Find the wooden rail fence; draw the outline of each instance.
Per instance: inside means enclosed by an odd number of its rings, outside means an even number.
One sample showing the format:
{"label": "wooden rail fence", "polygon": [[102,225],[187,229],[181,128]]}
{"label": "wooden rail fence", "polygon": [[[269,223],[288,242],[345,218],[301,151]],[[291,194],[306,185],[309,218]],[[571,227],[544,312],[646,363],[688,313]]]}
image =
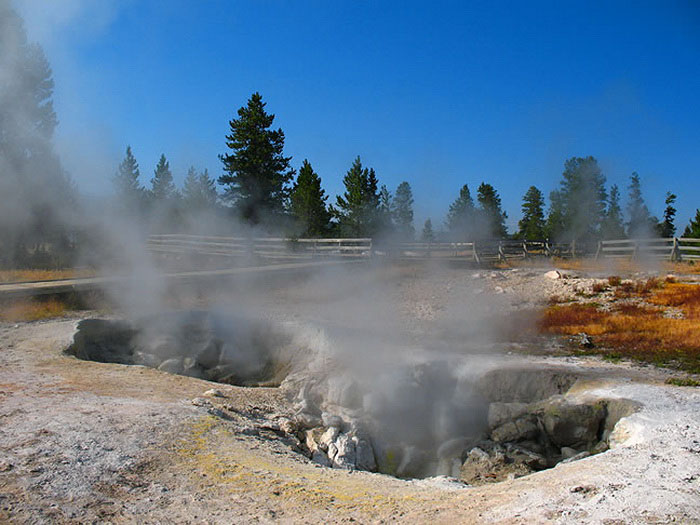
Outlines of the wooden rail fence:
{"label": "wooden rail fence", "polygon": [[693,260],[700,259],[700,238],[668,238],[635,239],[599,241],[596,258],[622,258],[641,259],[646,258],[667,259],[672,261]]}
{"label": "wooden rail fence", "polygon": [[700,259],[700,239],[677,238],[630,239],[601,241],[594,245],[585,245],[581,243],[554,243],[547,241],[522,241],[514,240],[463,242],[430,242],[374,243],[371,238],[296,239],[284,238],[205,236],[178,234],[151,235],[148,239],[149,251],[166,255],[180,255],[187,254],[230,257],[253,256],[270,259],[310,259],[332,257],[368,258],[372,256],[383,256],[418,259],[425,258],[455,259],[479,263],[538,257],[562,257],[566,258],[595,255],[595,259],[606,258],[625,258],[636,259],[649,258],[666,259],[675,261]]}

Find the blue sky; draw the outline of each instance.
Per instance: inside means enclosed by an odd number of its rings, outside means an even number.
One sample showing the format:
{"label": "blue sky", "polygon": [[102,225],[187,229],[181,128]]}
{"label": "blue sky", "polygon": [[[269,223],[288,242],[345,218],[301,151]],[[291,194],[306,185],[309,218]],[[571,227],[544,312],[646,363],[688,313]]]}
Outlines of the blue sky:
{"label": "blue sky", "polygon": [[228,121],[253,92],[259,90],[286,136],[286,151],[296,168],[308,157],[333,201],[342,188],[342,177],[358,153],[392,191],[405,179],[414,188],[417,230],[428,216],[441,225],[448,206],[466,182],[474,193],[481,180],[492,183],[501,195],[511,231],[519,218],[522,195],[532,183],[548,194],[558,183],[566,157],[595,155],[610,183],[620,185],[624,196],[630,172],[639,172],[650,210],[660,216],[666,190],[678,194],[678,225],[682,228],[700,205],[700,6],[693,2],[451,2],[307,1],[61,0],[15,0],[16,7],[25,18],[30,38],[42,44],[54,69],[56,108],[60,122],[56,137],[57,148],[81,188],[92,194],[104,193],[127,144],[132,144],[146,185],[161,152],[168,157],[178,183],[191,164],[218,177]]}

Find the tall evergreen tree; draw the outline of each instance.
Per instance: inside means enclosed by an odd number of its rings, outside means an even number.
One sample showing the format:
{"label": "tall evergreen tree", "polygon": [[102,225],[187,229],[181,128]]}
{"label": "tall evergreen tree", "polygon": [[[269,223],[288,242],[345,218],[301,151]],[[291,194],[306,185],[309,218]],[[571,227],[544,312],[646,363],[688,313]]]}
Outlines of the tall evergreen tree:
{"label": "tall evergreen tree", "polygon": [[[39,249],[50,245],[57,246],[66,240],[70,223],[75,220],[76,198],[73,186],[53,149],[52,138],[57,122],[52,99],[54,86],[51,68],[40,46],[28,42],[22,18],[13,10],[11,1],[3,0],[0,4],[0,195],[3,201],[0,207],[0,264],[13,265],[33,264],[26,256],[31,255],[24,248],[29,247],[31,252],[37,253]],[[58,249],[52,252],[58,255]]]}
{"label": "tall evergreen tree", "polygon": [[664,220],[659,224],[658,231],[659,237],[666,238],[672,237],[675,235],[676,229],[674,222],[677,210],[674,206],[677,196],[671,192],[667,192],[665,200]]}
{"label": "tall evergreen tree", "polygon": [[291,157],[284,157],[283,152],[285,135],[281,129],[271,129],[275,116],[265,112],[265,104],[260,94],[256,92],[251,96],[246,105],[238,110],[238,118],[229,122],[230,134],[226,136],[226,144],[231,153],[220,155],[226,174],[219,177],[219,183],[226,186],[224,197],[233,203],[242,217],[254,225],[264,220],[269,222],[284,213],[289,193],[288,185],[294,174],[294,170],[290,168]]}
{"label": "tall evergreen tree", "polygon": [[614,239],[622,239],[626,237],[621,208],[620,201],[619,189],[617,185],[613,185],[610,190],[607,208],[604,220],[601,226],[601,234],[602,238],[607,240]]}
{"label": "tall evergreen tree", "polygon": [[435,236],[432,225],[432,221],[429,217],[425,222],[422,232],[421,238],[423,242],[434,242]]}
{"label": "tall evergreen tree", "polygon": [[394,223],[400,237],[405,240],[413,240],[415,233],[413,222],[414,213],[413,212],[413,205],[414,201],[410,184],[406,181],[399,183],[392,203],[392,212]]}
{"label": "tall evergreen tree", "polygon": [[395,227],[392,211],[392,196],[386,185],[381,185],[379,192],[379,203],[377,213],[377,219],[376,230],[384,236],[393,234]]}
{"label": "tall evergreen tree", "polygon": [[343,178],[346,191],[335,199],[338,209],[333,211],[339,220],[341,234],[355,237],[370,236],[377,232],[378,212],[380,197],[378,190],[378,181],[373,169],[363,168],[359,155],[354,161],[350,169]]}
{"label": "tall evergreen tree", "polygon": [[463,240],[471,238],[475,231],[474,217],[475,213],[474,203],[467,184],[460,189],[459,197],[450,205],[446,220],[446,224],[451,237]]}
{"label": "tall evergreen tree", "polygon": [[560,190],[553,190],[550,194],[550,205],[545,228],[545,234],[547,239],[555,241],[564,238],[566,229],[565,220],[565,206],[564,197]]}
{"label": "tall evergreen tree", "polygon": [[545,219],[543,207],[544,207],[544,198],[542,192],[533,185],[527,191],[523,198],[523,203],[521,207],[523,215],[523,217],[519,222],[519,228],[518,237],[527,240],[545,240]]}
{"label": "tall evergreen tree", "polygon": [[683,237],[688,238],[700,238],[700,209],[697,208],[695,218],[691,219],[689,223],[684,230]]}
{"label": "tall evergreen tree", "polygon": [[562,208],[562,222],[563,232],[558,233],[568,240],[585,241],[591,241],[600,237],[601,226],[605,215],[606,201],[605,178],[595,158],[590,156],[585,158],[575,157],[566,160],[559,191]]}
{"label": "tall evergreen tree", "polygon": [[196,212],[200,212],[208,209],[210,210],[216,207],[218,197],[215,185],[215,181],[209,175],[206,169],[199,174],[194,167],[190,167],[184,180],[182,192],[182,204],[185,211]]}
{"label": "tall evergreen tree", "polygon": [[113,179],[113,183],[116,196],[120,203],[129,208],[137,207],[141,205],[145,190],[139,183],[140,172],[138,163],[133,155],[131,147],[127,145],[125,156],[120,164],[116,173]]}
{"label": "tall evergreen tree", "polygon": [[507,215],[502,209],[500,196],[492,185],[482,182],[477,190],[477,200],[479,204],[478,212],[486,228],[485,235],[488,238],[505,239],[508,235],[505,222]]}
{"label": "tall evergreen tree", "polygon": [[154,176],[151,180],[151,188],[150,195],[155,202],[162,203],[173,199],[177,194],[177,190],[173,181],[173,176],[168,162],[164,154],[162,154],[154,171]]}
{"label": "tall evergreen tree", "polygon": [[299,226],[301,237],[317,237],[325,235],[329,231],[330,214],[326,206],[327,197],[321,186],[321,179],[314,171],[308,160],[304,160],[290,197],[290,209]]}
{"label": "tall evergreen tree", "polygon": [[637,173],[633,172],[630,178],[629,191],[629,199],[627,208],[629,219],[627,226],[627,233],[630,238],[642,238],[651,236],[656,232],[658,220],[652,216],[642,196],[640,179]]}

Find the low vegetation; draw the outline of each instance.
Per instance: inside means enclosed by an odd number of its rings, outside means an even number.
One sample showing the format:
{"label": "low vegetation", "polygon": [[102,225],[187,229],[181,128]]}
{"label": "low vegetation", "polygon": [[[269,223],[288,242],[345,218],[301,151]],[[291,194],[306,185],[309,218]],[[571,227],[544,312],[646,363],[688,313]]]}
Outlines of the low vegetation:
{"label": "low vegetation", "polygon": [[10,322],[31,321],[54,318],[64,315],[69,310],[69,305],[64,301],[57,298],[51,297],[46,299],[29,299],[17,300],[0,305],[0,321]]}
{"label": "low vegetation", "polygon": [[16,269],[12,270],[0,270],[0,283],[32,282],[39,281],[58,280],[76,278],[90,277],[95,275],[94,270],[84,269],[66,269],[56,270],[34,269]]}
{"label": "low vegetation", "polygon": [[586,350],[620,358],[630,358],[665,365],[674,365],[693,372],[700,372],[700,285],[663,281],[656,279],[633,282],[611,278],[607,281],[614,289],[614,294],[617,301],[611,305],[604,306],[597,304],[566,304],[550,303],[539,323],[540,332],[573,336],[584,332],[593,339],[595,348]]}
{"label": "low vegetation", "polygon": [[77,293],[41,296],[30,298],[5,299],[0,301],[0,322],[23,322],[50,319],[62,317],[74,312],[85,310],[93,310],[110,311],[101,294],[94,292],[90,293]]}

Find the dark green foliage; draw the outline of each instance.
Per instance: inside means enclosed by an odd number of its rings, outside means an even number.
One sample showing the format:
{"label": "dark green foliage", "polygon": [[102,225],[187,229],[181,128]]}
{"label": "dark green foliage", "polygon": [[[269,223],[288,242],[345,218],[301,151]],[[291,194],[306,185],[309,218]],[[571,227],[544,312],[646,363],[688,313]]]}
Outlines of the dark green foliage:
{"label": "dark green foliage", "polygon": [[356,237],[371,236],[377,232],[378,214],[380,199],[378,191],[378,182],[373,169],[363,168],[359,155],[354,161],[350,169],[344,177],[343,181],[346,189],[342,196],[337,196],[336,202],[338,209],[334,211],[338,219],[341,234]]}
{"label": "dark green foliage", "polygon": [[197,212],[209,209],[214,209],[217,203],[218,196],[216,191],[215,182],[209,175],[206,169],[202,172],[198,174],[194,167],[190,167],[183,184],[182,195],[182,204],[185,211],[190,211]]}
{"label": "dark green foliage", "polygon": [[145,191],[139,182],[140,173],[138,164],[133,154],[130,146],[127,146],[125,156],[120,164],[116,173],[112,180],[116,196],[120,203],[130,208],[140,206],[144,195]]}
{"label": "dark green foliage", "polygon": [[219,177],[219,183],[226,186],[224,197],[233,203],[242,218],[254,225],[263,222],[271,224],[284,213],[289,193],[288,185],[294,174],[294,170],[290,168],[291,157],[284,157],[283,152],[285,135],[281,129],[271,129],[275,116],[265,112],[265,105],[260,94],[256,92],[251,96],[246,105],[238,110],[238,118],[230,121],[230,134],[226,136],[226,144],[231,153],[220,155],[226,174]]}
{"label": "dark green foliage", "polygon": [[413,224],[413,205],[414,201],[410,184],[404,181],[399,184],[392,202],[392,214],[394,223],[398,234],[402,240],[413,240],[415,232]]}
{"label": "dark green foliage", "polygon": [[430,217],[425,221],[422,233],[421,238],[423,242],[433,242],[435,239],[435,235],[433,230],[432,223]]}
{"label": "dark green foliage", "polygon": [[4,199],[0,208],[0,264],[4,266],[54,266],[66,264],[72,255],[72,243],[75,233],[69,225],[77,222],[75,189],[53,150],[52,138],[57,122],[52,100],[54,84],[51,69],[40,46],[28,42],[22,20],[7,1],[0,1],[0,195]]}
{"label": "dark green foliage", "polygon": [[459,196],[450,206],[447,216],[446,225],[451,237],[454,239],[468,240],[474,234],[476,227],[474,220],[475,212],[474,204],[467,183],[460,190]]}
{"label": "dark green foliage", "polygon": [[308,160],[304,160],[290,197],[290,210],[297,223],[301,237],[319,237],[327,234],[329,230],[330,214],[326,206],[327,196],[321,186],[321,179],[314,171]]}
{"label": "dark green foliage", "polygon": [[690,238],[700,238],[700,209],[697,209],[695,217],[689,223],[684,230],[683,237]]}
{"label": "dark green foliage", "polygon": [[565,209],[564,198],[560,190],[553,190],[550,194],[550,205],[545,228],[545,234],[547,239],[553,240],[557,240],[565,237],[565,222],[564,224]]}
{"label": "dark green foliage", "polygon": [[492,185],[482,182],[477,190],[477,200],[479,204],[478,214],[485,230],[479,233],[478,237],[494,239],[505,239],[508,235],[505,223],[507,215],[502,209],[500,196]]}
{"label": "dark green foliage", "polygon": [[591,241],[599,238],[606,207],[606,201],[605,178],[595,158],[590,156],[585,158],[575,157],[566,160],[558,193],[550,196],[552,203],[550,214],[556,214],[551,218],[549,234],[557,240]]}
{"label": "dark green foliage", "polygon": [[395,227],[392,211],[392,196],[386,185],[381,185],[379,192],[379,203],[377,211],[377,215],[376,232],[383,236],[390,236],[394,233]]}
{"label": "dark green foliage", "polygon": [[658,233],[660,237],[667,238],[675,236],[676,228],[674,222],[677,209],[672,205],[675,203],[677,196],[671,192],[667,192],[665,200],[664,220],[658,225]]}
{"label": "dark green foliage", "polygon": [[627,226],[627,233],[629,238],[642,238],[651,236],[656,232],[658,220],[650,214],[649,210],[643,199],[639,175],[634,171],[630,177],[629,194],[629,199],[627,208],[629,219]]}
{"label": "dark green foliage", "polygon": [[601,234],[603,239],[623,239],[626,237],[621,208],[619,198],[620,200],[619,190],[617,185],[612,185],[610,191],[606,213],[601,228]]}
{"label": "dark green foliage", "polygon": [[157,203],[162,203],[171,200],[177,196],[177,190],[173,181],[173,176],[169,166],[169,164],[164,154],[162,154],[154,171],[154,176],[151,180],[151,186],[150,197]]}
{"label": "dark green foliage", "polygon": [[533,185],[527,191],[523,198],[522,211],[523,217],[519,222],[519,227],[518,238],[528,240],[545,240],[545,233],[544,198],[542,192]]}

